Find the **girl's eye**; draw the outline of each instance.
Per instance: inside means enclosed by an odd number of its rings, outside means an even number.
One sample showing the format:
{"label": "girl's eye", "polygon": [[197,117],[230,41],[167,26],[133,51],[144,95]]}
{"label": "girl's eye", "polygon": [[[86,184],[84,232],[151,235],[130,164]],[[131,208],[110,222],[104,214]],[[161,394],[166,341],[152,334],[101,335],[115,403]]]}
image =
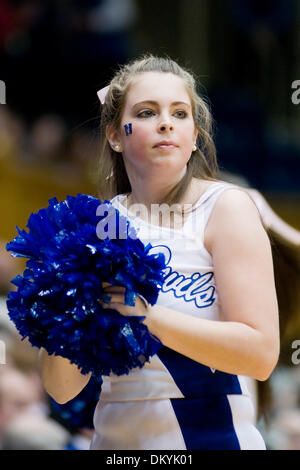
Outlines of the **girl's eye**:
{"label": "girl's eye", "polygon": [[143,111],[140,112],[140,114],[139,112],[137,116],[142,118],[147,117],[149,117],[153,115],[154,114],[152,110],[148,109]]}
{"label": "girl's eye", "polygon": [[182,110],[179,110],[175,112],[175,114],[178,118],[182,119],[186,117],[187,115],[186,111]]}
{"label": "girl's eye", "polygon": [[[140,118],[145,118],[153,116],[155,113],[154,111],[150,109],[147,109],[140,112],[139,112],[137,116]],[[177,110],[174,114],[177,118],[182,119],[186,117],[187,116],[187,112],[183,110]]]}

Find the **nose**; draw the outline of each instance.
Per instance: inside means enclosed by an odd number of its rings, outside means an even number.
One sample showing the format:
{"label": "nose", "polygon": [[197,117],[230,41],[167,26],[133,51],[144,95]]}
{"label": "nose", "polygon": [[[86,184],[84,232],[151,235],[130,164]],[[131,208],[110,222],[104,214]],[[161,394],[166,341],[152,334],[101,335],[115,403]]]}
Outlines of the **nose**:
{"label": "nose", "polygon": [[160,133],[164,133],[169,131],[173,131],[174,129],[173,123],[167,118],[164,118],[159,124],[158,129]]}

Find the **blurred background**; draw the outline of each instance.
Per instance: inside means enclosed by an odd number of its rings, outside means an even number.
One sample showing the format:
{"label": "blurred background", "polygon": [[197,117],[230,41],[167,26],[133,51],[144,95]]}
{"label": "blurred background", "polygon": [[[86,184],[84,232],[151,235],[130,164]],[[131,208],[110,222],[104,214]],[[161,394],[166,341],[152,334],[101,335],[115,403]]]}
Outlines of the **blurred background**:
{"label": "blurred background", "polygon": [[[48,205],[48,200],[55,196],[59,199],[79,193],[97,194],[96,168],[98,156],[99,103],[96,92],[108,83],[118,65],[147,52],[159,55],[168,55],[194,71],[201,83],[200,91],[209,101],[215,122],[215,135],[221,179],[236,183],[258,191],[276,214],[296,231],[300,229],[300,105],[295,83],[300,77],[300,2],[296,0],[219,0],[121,0],[0,0],[0,79],[5,85],[5,104],[0,104],[0,238],[1,242],[0,275],[0,449],[87,449],[91,435],[92,406],[100,391],[100,383],[92,383],[83,396],[64,408],[56,406],[43,391],[38,374],[37,353],[26,341],[22,341],[8,318],[5,301],[8,292],[13,287],[9,281],[25,267],[6,252],[5,245],[17,235],[16,226],[24,229],[30,214]],[[300,355],[295,348],[300,348],[300,298],[294,291],[289,294],[293,304],[293,315],[283,341],[280,361],[268,383],[254,392],[259,403],[261,397],[267,411],[258,422],[269,449],[300,449]],[[295,242],[286,259],[293,272],[284,276],[288,286],[299,273],[299,245],[295,248]]]}

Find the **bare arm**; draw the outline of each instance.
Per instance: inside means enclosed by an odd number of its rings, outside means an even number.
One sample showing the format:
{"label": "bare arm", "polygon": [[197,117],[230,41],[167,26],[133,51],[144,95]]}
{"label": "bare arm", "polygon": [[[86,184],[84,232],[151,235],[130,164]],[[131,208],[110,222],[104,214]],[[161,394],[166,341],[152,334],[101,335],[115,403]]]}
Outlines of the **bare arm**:
{"label": "bare arm", "polygon": [[213,321],[194,317],[157,305],[149,308],[149,313],[145,322],[152,333],[160,338],[165,345],[188,357],[201,363],[225,372],[250,376],[259,380],[265,380],[269,377],[277,362],[279,354],[279,334],[278,307],[276,295],[271,249],[268,237],[261,223],[257,209],[247,194],[239,190],[227,190],[217,201],[209,222],[210,240],[210,251],[212,255],[221,310],[221,321]]}
{"label": "bare arm", "polygon": [[42,381],[46,391],[54,400],[61,404],[65,403],[77,396],[90,380],[91,374],[83,375],[75,364],[71,364],[69,360],[59,356],[48,354],[45,349],[41,348],[39,355],[40,371]]}

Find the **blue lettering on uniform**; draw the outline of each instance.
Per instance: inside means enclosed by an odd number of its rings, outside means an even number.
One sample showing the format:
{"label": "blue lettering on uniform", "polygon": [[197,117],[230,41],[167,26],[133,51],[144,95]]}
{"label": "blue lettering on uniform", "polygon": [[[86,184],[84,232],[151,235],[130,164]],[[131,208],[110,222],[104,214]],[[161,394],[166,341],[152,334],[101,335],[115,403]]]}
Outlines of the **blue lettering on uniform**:
{"label": "blue lettering on uniform", "polygon": [[165,277],[164,283],[160,291],[164,292],[173,291],[175,298],[182,298],[187,302],[194,302],[197,308],[204,308],[213,304],[215,300],[215,287],[211,283],[214,273],[212,272],[208,272],[201,274],[198,272],[193,273],[189,278],[172,269],[172,267],[167,265],[171,262],[172,254],[170,248],[164,245],[153,246],[150,252],[151,254],[158,253],[163,253],[165,257],[167,267],[164,271]]}

